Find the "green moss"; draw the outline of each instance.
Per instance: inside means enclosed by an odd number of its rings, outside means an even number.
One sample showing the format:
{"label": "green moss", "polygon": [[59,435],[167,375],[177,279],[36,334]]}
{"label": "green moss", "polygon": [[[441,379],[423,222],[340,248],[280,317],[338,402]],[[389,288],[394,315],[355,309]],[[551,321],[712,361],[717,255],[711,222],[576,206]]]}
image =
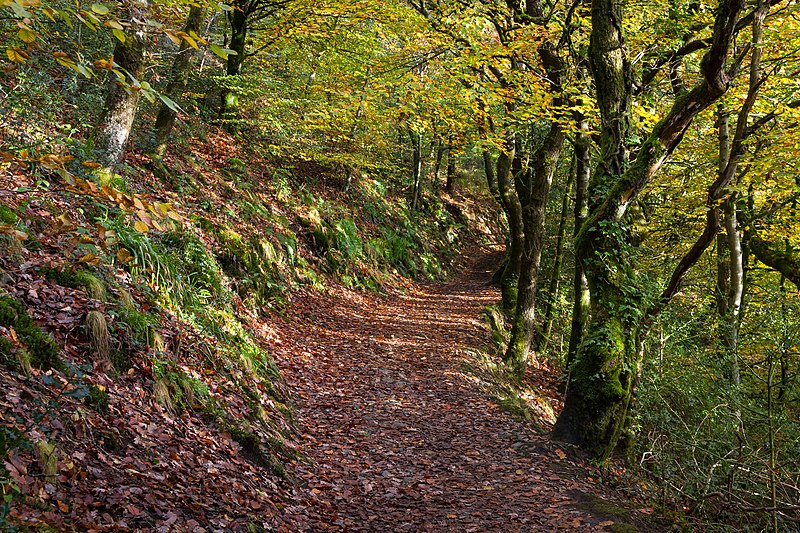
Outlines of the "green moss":
{"label": "green moss", "polygon": [[216,228],[214,224],[208,219],[204,217],[199,216],[195,218],[195,222],[199,228],[208,233],[213,233]]}
{"label": "green moss", "polygon": [[19,218],[15,212],[10,208],[4,204],[0,204],[0,223],[10,225],[14,225],[18,222]]}
{"label": "green moss", "polygon": [[[63,369],[64,365],[59,356],[60,349],[53,339],[39,328],[29,316],[23,304],[8,296],[0,296],[0,325],[9,328],[13,328],[17,336],[30,355],[30,362],[33,367],[44,370],[52,368]],[[0,354],[0,359],[8,365],[8,361],[17,359],[12,352],[13,348],[10,343],[0,344],[0,349],[4,350]],[[12,364],[9,366],[16,367],[17,365]]]}
{"label": "green moss", "polygon": [[622,522],[617,522],[610,526],[609,529],[612,533],[638,533],[639,529],[635,526],[631,524]]}
{"label": "green moss", "polygon": [[70,269],[60,270],[52,268],[44,268],[40,272],[48,278],[65,287],[84,290],[88,296],[105,302],[108,298],[106,286],[102,279],[96,275],[88,271],[79,269]]}
{"label": "green moss", "polygon": [[639,531],[637,527],[626,521],[631,519],[631,512],[625,508],[601,498],[593,494],[583,494],[586,498],[586,507],[591,513],[599,515],[604,518],[615,520],[614,524],[609,526],[609,530],[616,533],[635,533]]}
{"label": "green moss", "polygon": [[0,337],[0,363],[7,368],[15,370],[19,368],[19,364],[14,354],[14,347],[10,340],[4,337]]}
{"label": "green moss", "polygon": [[514,313],[518,296],[518,276],[515,274],[514,269],[507,265],[504,269],[500,279],[502,300],[503,309],[510,315]]}

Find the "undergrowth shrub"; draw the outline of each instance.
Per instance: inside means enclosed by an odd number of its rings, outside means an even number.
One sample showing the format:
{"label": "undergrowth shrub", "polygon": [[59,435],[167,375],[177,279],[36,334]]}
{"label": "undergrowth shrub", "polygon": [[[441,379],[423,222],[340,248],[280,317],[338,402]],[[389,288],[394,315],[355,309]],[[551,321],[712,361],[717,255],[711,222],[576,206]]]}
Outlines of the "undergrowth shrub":
{"label": "undergrowth shrub", "polygon": [[638,394],[635,426],[639,436],[635,460],[661,488],[664,506],[686,505],[692,518],[705,527],[715,523],[737,524],[737,531],[792,530],[796,526],[794,509],[800,506],[800,426],[797,419],[798,405],[796,370],[781,365],[800,343],[797,327],[797,309],[791,310],[786,302],[752,305],[741,330],[742,342],[738,359],[742,378],[739,388],[728,380],[729,362],[719,355],[711,319],[701,316],[693,323],[675,324],[682,311],[668,311],[662,319],[670,329],[671,335],[660,335],[650,346],[651,356],[646,361]]}
{"label": "undergrowth shrub", "polygon": [[[283,295],[291,281],[281,272],[287,265],[287,255],[267,238],[254,235],[247,239],[232,230],[226,229],[218,233],[221,246],[217,256],[222,269],[231,279],[236,292],[255,309],[281,303]],[[294,260],[294,249],[291,247],[291,260]],[[291,239],[286,238],[284,242],[291,243]]]}

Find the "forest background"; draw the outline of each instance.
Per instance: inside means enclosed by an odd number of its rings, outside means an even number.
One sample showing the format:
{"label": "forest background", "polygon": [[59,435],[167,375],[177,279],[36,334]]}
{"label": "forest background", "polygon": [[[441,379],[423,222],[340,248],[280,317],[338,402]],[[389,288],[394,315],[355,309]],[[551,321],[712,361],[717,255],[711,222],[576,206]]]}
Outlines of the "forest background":
{"label": "forest background", "polygon": [[[257,325],[290,304],[297,290],[323,291],[332,279],[359,290],[381,291],[405,278],[444,277],[479,227],[505,243],[506,257],[496,276],[504,298],[487,316],[510,379],[524,381],[528,365],[549,365],[563,380],[563,407],[551,431],[601,464],[623,459],[657,489],[663,505],[683,507],[703,521],[776,530],[796,528],[800,509],[798,298],[800,263],[798,220],[798,6],[792,1],[760,0],[611,2],[475,1],[329,2],[238,0],[229,4],[131,1],[117,4],[0,0],[2,200],[0,208],[5,293],[0,300],[0,341],[6,380],[31,379],[103,414],[112,382],[144,371],[151,396],[172,411],[202,406],[209,419],[278,472],[290,449],[289,399]],[[41,427],[48,411],[26,404],[27,419],[4,416],[0,451],[4,457],[2,521],[32,488],[14,457],[24,449],[45,475],[55,446]],[[30,310],[50,298],[57,313]]]}

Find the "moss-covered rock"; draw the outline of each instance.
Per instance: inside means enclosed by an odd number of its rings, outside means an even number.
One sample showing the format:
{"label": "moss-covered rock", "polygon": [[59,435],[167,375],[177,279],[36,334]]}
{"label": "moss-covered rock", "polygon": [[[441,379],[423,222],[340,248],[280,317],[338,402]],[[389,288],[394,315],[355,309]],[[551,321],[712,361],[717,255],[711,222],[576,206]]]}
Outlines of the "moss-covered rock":
{"label": "moss-covered rock", "polygon": [[[33,367],[44,370],[52,368],[62,369],[64,365],[59,356],[60,349],[50,336],[43,332],[39,326],[30,318],[24,305],[10,296],[0,296],[0,326],[13,329],[17,337],[30,356],[30,363]],[[0,360],[6,367],[19,368],[19,362],[14,352],[14,348],[9,341],[0,342]]]}

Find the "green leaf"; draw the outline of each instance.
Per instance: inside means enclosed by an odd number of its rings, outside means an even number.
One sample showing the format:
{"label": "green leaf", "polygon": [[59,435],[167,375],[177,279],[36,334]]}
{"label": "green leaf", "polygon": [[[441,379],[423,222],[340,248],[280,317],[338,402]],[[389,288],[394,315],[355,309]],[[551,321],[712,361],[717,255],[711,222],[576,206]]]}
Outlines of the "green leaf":
{"label": "green leaf", "polygon": [[229,55],[223,48],[215,44],[210,44],[210,48],[214,54],[225,60],[227,60]]}
{"label": "green leaf", "polygon": [[123,31],[116,29],[112,29],[112,33],[120,42],[124,44],[126,39],[125,33]]}
{"label": "green leaf", "polygon": [[23,19],[28,18],[34,18],[29,11],[28,11],[21,5],[17,2],[12,2],[10,6],[16,16]]}
{"label": "green leaf", "polygon": [[74,29],[74,26],[72,21],[67,11],[59,11],[58,13],[61,17],[65,23],[70,29]]}
{"label": "green leaf", "polygon": [[82,63],[78,63],[72,68],[78,72],[85,76],[85,77],[90,79],[93,75],[93,72],[89,69],[83,64]]}
{"label": "green leaf", "polygon": [[[142,93],[147,100],[151,103],[155,103],[155,97],[153,93],[154,91],[151,89],[142,87]],[[148,82],[142,82],[144,84]]]}
{"label": "green leaf", "polygon": [[109,13],[109,8],[102,4],[96,3],[91,6],[91,10],[100,15],[104,15]]}
{"label": "green leaf", "polygon": [[160,100],[171,110],[176,113],[182,110],[180,108],[172,99],[162,94],[158,94]]}

